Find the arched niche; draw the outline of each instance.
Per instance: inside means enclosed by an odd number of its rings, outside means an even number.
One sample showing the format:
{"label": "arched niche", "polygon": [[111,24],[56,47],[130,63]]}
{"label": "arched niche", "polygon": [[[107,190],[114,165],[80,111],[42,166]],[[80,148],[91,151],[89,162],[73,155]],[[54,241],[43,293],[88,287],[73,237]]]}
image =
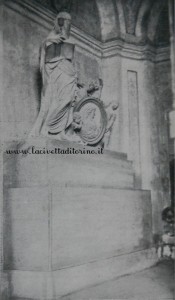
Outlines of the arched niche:
{"label": "arched niche", "polygon": [[146,38],[150,43],[155,45],[156,46],[163,46],[169,44],[169,30],[168,9],[168,2],[164,0],[162,1],[158,0],[154,1],[148,0],[143,1],[142,2],[139,10],[137,16],[136,20],[135,35],[138,37],[142,38]]}

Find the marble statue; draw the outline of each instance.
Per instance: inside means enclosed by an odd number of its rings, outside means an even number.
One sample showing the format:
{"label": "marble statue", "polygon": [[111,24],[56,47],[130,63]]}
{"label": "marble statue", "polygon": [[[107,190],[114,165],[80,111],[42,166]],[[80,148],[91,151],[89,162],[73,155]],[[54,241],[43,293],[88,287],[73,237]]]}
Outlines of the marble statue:
{"label": "marble statue", "polygon": [[77,84],[77,76],[72,63],[74,55],[74,44],[68,43],[67,41],[69,37],[71,22],[71,16],[65,12],[61,12],[56,16],[55,24],[53,29],[43,43],[41,47],[40,65],[40,69],[42,77],[42,95],[40,112],[32,130],[30,133],[30,137],[42,135],[43,136],[50,136],[52,135],[59,140],[66,139],[66,130],[73,121],[73,109]]}
{"label": "marble statue", "polygon": [[53,30],[49,34],[41,46],[40,65],[40,70],[42,77],[42,89],[41,106],[39,114],[32,130],[29,135],[29,138],[38,136],[51,137],[58,140],[74,142],[93,146],[99,144],[103,138],[105,148],[108,147],[112,129],[116,117],[115,110],[118,108],[114,104],[106,106],[100,99],[103,86],[103,80],[99,79],[90,83],[88,88],[77,79],[77,75],[73,65],[74,51],[75,45],[69,42],[69,38],[71,23],[71,16],[65,12],[60,12],[56,18]]}
{"label": "marble statue", "polygon": [[109,104],[105,106],[105,110],[107,114],[107,124],[106,129],[103,140],[104,146],[105,149],[109,149],[110,142],[113,126],[116,120],[116,111],[118,108],[119,104],[118,104],[114,102],[110,102]]}

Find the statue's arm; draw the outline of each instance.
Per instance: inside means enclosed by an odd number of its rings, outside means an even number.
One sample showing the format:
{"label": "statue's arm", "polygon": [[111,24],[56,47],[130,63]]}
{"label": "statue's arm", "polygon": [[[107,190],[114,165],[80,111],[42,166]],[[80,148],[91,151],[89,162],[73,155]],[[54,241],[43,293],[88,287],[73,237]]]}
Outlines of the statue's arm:
{"label": "statue's arm", "polygon": [[111,114],[108,120],[107,129],[106,127],[106,132],[110,131],[112,128],[116,119],[116,114],[114,113],[112,114]]}

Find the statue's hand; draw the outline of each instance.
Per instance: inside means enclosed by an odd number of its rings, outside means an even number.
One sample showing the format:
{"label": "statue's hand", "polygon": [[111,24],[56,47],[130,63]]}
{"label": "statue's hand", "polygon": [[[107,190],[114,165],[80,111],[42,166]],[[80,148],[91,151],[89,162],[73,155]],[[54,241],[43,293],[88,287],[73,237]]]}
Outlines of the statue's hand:
{"label": "statue's hand", "polygon": [[65,41],[65,37],[64,36],[60,36],[59,39],[62,43],[63,42]]}
{"label": "statue's hand", "polygon": [[79,88],[80,89],[85,87],[85,84],[80,82],[79,79],[77,83],[77,88]]}
{"label": "statue's hand", "polygon": [[64,40],[64,38],[60,36],[58,36],[54,38],[50,38],[46,39],[43,43],[43,46],[44,48],[47,47],[47,46],[52,44],[55,43],[57,44],[63,42]]}
{"label": "statue's hand", "polygon": [[76,102],[76,98],[75,97],[71,104],[72,107],[74,107]]}

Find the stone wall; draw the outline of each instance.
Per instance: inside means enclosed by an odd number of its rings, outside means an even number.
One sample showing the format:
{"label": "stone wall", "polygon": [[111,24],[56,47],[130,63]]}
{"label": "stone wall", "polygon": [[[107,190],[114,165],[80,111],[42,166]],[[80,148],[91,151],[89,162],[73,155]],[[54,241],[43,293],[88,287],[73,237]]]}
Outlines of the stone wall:
{"label": "stone wall", "polygon": [[[26,16],[24,10],[22,14],[5,6],[4,13],[4,39],[3,43],[4,51],[4,56],[3,58],[6,63],[4,65],[4,92],[3,115],[4,115],[3,130],[4,139],[6,140],[26,137],[32,126],[37,116],[40,107],[41,79],[39,68],[39,51],[41,43],[47,36],[51,27],[49,23],[46,28],[31,20],[29,12]],[[86,51],[82,51],[81,47],[77,47],[75,51],[75,65],[81,82],[85,83],[87,87],[91,80],[100,78],[100,74],[99,59],[90,54]]]}
{"label": "stone wall", "polygon": [[9,139],[22,138],[27,135],[27,134],[35,120],[40,106],[40,94],[41,82],[38,69],[39,65],[39,48],[42,41],[48,33],[46,29],[38,26],[28,18],[5,7],[4,12],[4,61],[6,62],[4,66],[4,100],[3,107],[4,123],[3,125],[4,139]]}
{"label": "stone wall", "polygon": [[3,120],[3,113],[2,109],[3,103],[3,82],[4,84],[3,75],[3,66],[4,62],[3,55],[3,7],[3,1],[0,1],[0,108],[1,106],[0,115],[0,299],[4,300],[8,300],[9,298],[9,292],[8,288],[9,288],[8,284],[7,275],[4,271],[4,234],[3,236],[4,230],[4,226],[3,222],[4,218],[3,214],[4,210],[4,206],[3,187],[3,151],[4,147],[3,140],[3,126],[2,128]]}
{"label": "stone wall", "polygon": [[[119,108],[116,122],[113,131],[111,143],[111,149],[127,153],[128,157],[133,163],[135,174],[135,187],[151,190],[152,195],[153,215],[153,232],[161,231],[161,212],[164,206],[169,205],[170,201],[169,186],[169,154],[170,150],[168,128],[168,112],[171,108],[172,103],[171,82],[171,74],[169,58],[169,54],[159,61],[152,61],[147,57],[140,57],[134,53],[134,48],[127,58],[128,53],[124,54],[124,48],[122,59],[116,49],[112,56],[103,60],[103,74],[105,86],[103,93],[103,98],[115,100],[119,103]],[[135,48],[140,49],[136,45]]]}

